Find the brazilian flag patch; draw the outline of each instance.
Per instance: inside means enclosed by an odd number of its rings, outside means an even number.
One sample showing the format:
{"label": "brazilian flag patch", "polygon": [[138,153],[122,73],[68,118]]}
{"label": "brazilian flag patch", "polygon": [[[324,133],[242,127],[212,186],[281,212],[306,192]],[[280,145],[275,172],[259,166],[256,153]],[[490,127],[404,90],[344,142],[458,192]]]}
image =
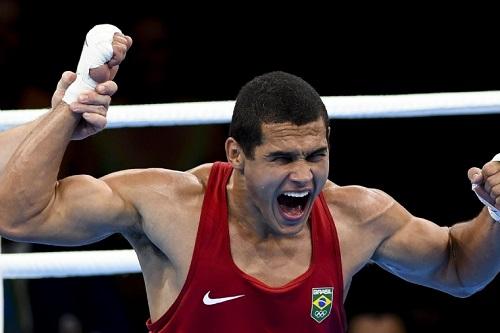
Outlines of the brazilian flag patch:
{"label": "brazilian flag patch", "polygon": [[334,287],[326,287],[324,288],[312,288],[312,295],[311,316],[316,322],[320,323],[326,318],[330,315],[332,307],[333,299],[333,295]]}

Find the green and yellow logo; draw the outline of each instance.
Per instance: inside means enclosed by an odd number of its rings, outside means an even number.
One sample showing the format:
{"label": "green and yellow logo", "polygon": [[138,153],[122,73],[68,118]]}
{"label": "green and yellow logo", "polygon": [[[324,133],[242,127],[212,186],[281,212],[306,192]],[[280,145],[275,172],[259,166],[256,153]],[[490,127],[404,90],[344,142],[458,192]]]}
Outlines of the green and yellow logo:
{"label": "green and yellow logo", "polygon": [[334,287],[327,287],[325,288],[312,288],[312,295],[311,316],[316,322],[320,323],[326,318],[330,315],[332,307],[333,299],[333,293]]}

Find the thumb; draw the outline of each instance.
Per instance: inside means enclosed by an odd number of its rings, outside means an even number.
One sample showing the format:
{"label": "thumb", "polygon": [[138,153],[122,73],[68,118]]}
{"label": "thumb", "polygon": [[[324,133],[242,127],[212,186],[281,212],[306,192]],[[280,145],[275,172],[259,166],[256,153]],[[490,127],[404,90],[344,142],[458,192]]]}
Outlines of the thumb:
{"label": "thumb", "polygon": [[480,169],[476,167],[473,167],[468,170],[468,177],[472,184],[481,184],[483,181],[483,177],[481,169]]}
{"label": "thumb", "polygon": [[70,71],[67,71],[62,74],[61,78],[58,83],[55,91],[52,97],[51,103],[52,107],[54,107],[61,102],[63,96],[64,96],[65,92],[67,89],[76,78],[76,74]]}

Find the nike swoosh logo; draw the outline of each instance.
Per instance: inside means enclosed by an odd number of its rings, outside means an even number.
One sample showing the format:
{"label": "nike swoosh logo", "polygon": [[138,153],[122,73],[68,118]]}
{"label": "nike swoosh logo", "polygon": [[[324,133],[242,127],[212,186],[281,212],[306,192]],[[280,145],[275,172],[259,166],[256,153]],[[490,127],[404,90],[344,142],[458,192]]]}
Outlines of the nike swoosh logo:
{"label": "nike swoosh logo", "polygon": [[204,296],[203,299],[203,303],[206,305],[213,305],[225,302],[239,298],[244,296],[246,295],[239,295],[226,297],[218,298],[212,298],[209,296],[210,292],[209,290]]}

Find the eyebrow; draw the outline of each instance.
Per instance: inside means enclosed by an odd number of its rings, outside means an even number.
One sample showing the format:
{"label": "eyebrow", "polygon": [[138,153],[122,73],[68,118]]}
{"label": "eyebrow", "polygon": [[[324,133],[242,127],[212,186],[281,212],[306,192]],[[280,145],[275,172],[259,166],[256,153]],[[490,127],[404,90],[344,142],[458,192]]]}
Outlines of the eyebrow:
{"label": "eyebrow", "polygon": [[[300,153],[296,151],[275,151],[265,155],[266,158],[270,158],[284,156],[294,156],[300,155]],[[328,151],[328,147],[321,147],[311,152],[306,154],[306,157],[309,156],[317,154],[325,153]]]}

